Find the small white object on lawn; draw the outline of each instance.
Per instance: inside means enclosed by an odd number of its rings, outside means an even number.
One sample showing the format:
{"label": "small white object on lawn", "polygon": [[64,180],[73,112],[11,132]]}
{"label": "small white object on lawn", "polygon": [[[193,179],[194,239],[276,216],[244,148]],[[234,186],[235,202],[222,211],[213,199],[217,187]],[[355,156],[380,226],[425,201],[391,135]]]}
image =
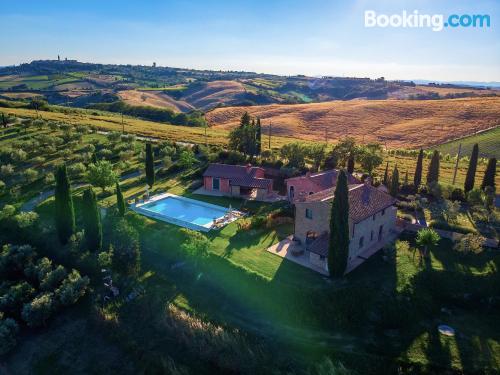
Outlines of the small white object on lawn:
{"label": "small white object on lawn", "polygon": [[447,336],[453,336],[455,335],[455,331],[452,327],[445,325],[439,325],[438,328],[439,332],[444,335]]}

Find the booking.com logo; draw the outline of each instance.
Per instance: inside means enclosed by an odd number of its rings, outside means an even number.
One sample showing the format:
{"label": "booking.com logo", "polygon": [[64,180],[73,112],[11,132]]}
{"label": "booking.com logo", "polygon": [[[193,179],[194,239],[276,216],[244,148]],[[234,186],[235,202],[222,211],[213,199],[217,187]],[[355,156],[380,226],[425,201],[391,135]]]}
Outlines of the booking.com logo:
{"label": "booking.com logo", "polygon": [[445,22],[445,16],[442,14],[420,14],[418,10],[411,12],[404,11],[400,14],[394,14],[390,15],[384,14],[378,14],[373,10],[366,10],[364,14],[365,27],[378,27],[426,28],[430,28],[434,31],[441,31],[445,28],[472,27],[477,28],[490,27],[490,15],[451,14],[447,17]]}

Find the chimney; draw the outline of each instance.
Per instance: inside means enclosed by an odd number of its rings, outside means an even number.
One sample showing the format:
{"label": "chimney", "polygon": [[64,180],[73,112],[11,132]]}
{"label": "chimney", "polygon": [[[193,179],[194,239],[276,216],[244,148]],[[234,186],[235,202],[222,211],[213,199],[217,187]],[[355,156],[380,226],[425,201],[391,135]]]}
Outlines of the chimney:
{"label": "chimney", "polygon": [[364,184],[368,186],[371,186],[372,184],[372,178],[369,176],[367,176],[364,181]]}
{"label": "chimney", "polygon": [[252,165],[249,163],[246,165],[246,172],[249,173],[251,172]]}
{"label": "chimney", "polygon": [[364,205],[368,205],[370,201],[370,183],[367,183],[366,180],[364,184],[362,187],[363,191],[362,192],[361,199]]}
{"label": "chimney", "polygon": [[311,174],[310,170],[309,172],[308,170],[306,173],[306,178],[310,178]]}

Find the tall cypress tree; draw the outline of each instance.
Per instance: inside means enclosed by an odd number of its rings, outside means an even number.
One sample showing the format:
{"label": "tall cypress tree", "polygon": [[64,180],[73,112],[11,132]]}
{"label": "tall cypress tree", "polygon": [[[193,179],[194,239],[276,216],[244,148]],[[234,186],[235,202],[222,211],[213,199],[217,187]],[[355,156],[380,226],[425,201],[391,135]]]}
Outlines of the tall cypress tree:
{"label": "tall cypress tree", "polygon": [[423,149],[420,149],[418,156],[415,172],[414,177],[414,185],[417,189],[421,184],[422,178],[423,162],[423,158],[424,154]]}
{"label": "tall cypress tree", "polygon": [[97,251],[101,249],[102,245],[102,229],[100,213],[98,208],[96,196],[91,187],[90,187],[84,191],[83,196],[82,218],[85,231],[85,237],[86,243],[90,251]]}
{"label": "tall cypress tree", "polygon": [[349,214],[348,191],[347,176],[344,170],[341,170],[338,176],[331,212],[330,225],[330,236],[328,260],[328,266],[330,275],[338,277],[342,276],[345,272],[347,264],[349,249]]}
{"label": "tall cypress tree", "polygon": [[348,159],[347,166],[347,171],[350,175],[351,174],[354,172],[355,160],[354,155],[351,154]]}
{"label": "tall cypress tree", "polygon": [[120,186],[118,182],[116,182],[116,187],[117,207],[119,215],[119,216],[123,217],[125,213],[126,205],[125,207],[125,202],[121,190]]}
{"label": "tall cypress tree", "polygon": [[383,180],[383,185],[388,186],[389,178],[388,171],[388,167],[389,163],[387,161],[386,166],[386,167]]}
{"label": "tall cypress tree", "polygon": [[496,188],[495,183],[496,169],[496,165],[497,161],[496,158],[490,158],[487,165],[483,179],[481,186],[481,189],[485,190],[485,187],[490,186],[495,190]]}
{"label": "tall cypress tree", "polygon": [[409,179],[408,178],[408,170],[406,170],[404,181],[404,185],[407,186],[408,186]]}
{"label": "tall cypress tree", "polygon": [[71,236],[75,231],[75,223],[74,208],[71,193],[71,189],[66,167],[65,163],[57,168],[56,175],[55,200],[55,223],[59,239],[62,244],[66,244]]}
{"label": "tall cypress tree", "polygon": [[439,151],[435,150],[433,154],[430,162],[427,176],[426,181],[428,185],[434,182],[438,182],[439,178],[440,156]]}
{"label": "tall cypress tree", "polygon": [[256,135],[256,155],[260,155],[261,154],[262,142],[262,131],[260,118],[257,118],[256,125],[256,131],[255,129]]}
{"label": "tall cypress tree", "polygon": [[478,144],[476,143],[473,147],[466,176],[464,186],[464,192],[467,193],[473,189],[474,187],[476,170],[477,170],[478,155],[479,151]]}
{"label": "tall cypress tree", "polygon": [[394,197],[396,197],[399,191],[399,170],[398,172],[397,166],[395,166],[393,171],[391,180],[390,189],[390,194]]}
{"label": "tall cypress tree", "polygon": [[150,188],[152,188],[154,184],[155,180],[154,165],[154,161],[152,147],[151,143],[147,142],[149,143],[146,143],[146,156],[145,163],[146,177],[146,181]]}

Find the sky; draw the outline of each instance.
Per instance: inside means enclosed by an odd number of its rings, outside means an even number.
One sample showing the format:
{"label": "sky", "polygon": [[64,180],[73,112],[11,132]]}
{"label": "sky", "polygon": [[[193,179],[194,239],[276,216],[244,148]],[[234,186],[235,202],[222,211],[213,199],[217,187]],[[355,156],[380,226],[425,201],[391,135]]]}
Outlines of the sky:
{"label": "sky", "polygon": [[[18,64],[39,59],[55,59],[58,55],[87,62],[152,65],[208,69],[221,70],[240,70],[287,75],[379,77],[383,76],[387,79],[421,79],[447,81],[500,81],[500,0],[421,0],[417,1],[395,0],[306,0],[231,0],[138,1],[120,0],[63,0],[11,1],[1,0],[0,66]],[[489,28],[446,28],[438,33],[428,28],[365,28],[364,15],[367,10],[389,15],[417,10],[421,14],[489,14],[491,23]]]}

